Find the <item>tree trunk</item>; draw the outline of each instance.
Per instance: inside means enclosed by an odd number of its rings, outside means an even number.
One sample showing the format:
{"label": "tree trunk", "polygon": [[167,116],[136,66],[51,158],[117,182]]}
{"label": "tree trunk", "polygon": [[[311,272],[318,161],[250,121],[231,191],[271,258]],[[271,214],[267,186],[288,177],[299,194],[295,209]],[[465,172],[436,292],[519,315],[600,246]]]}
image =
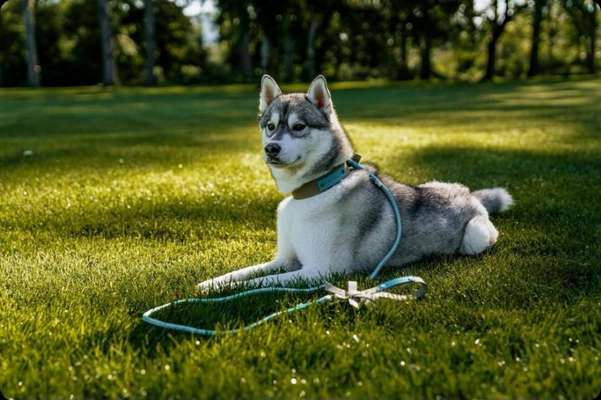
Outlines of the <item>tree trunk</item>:
{"label": "tree trunk", "polygon": [[307,79],[313,79],[316,73],[315,56],[315,41],[317,30],[319,26],[319,22],[317,19],[313,19],[309,27],[307,39],[307,60],[305,65],[305,69],[307,77]]}
{"label": "tree trunk", "polygon": [[40,67],[38,63],[38,57],[35,33],[35,23],[34,12],[35,0],[22,0],[22,10],[25,28],[26,42],[26,51],[27,77],[29,86],[34,87],[40,87],[40,79],[39,77]]}
{"label": "tree trunk", "polygon": [[400,62],[398,74],[398,79],[404,80],[411,79],[408,65],[408,47],[407,43],[408,35],[406,27],[406,22],[402,22],[401,28],[400,47]]}
{"label": "tree trunk", "polygon": [[98,0],[98,15],[101,32],[102,62],[103,77],[102,81],[104,85],[112,85],[116,83],[117,79],[116,67],[115,65],[113,44],[108,7],[108,0]]}
{"label": "tree trunk", "polygon": [[419,2],[422,15],[423,15],[422,23],[424,27],[421,38],[420,59],[420,80],[430,80],[432,73],[431,53],[432,43],[432,36],[431,27],[432,19],[430,13],[430,1],[424,0]]}
{"label": "tree trunk", "polygon": [[558,32],[558,24],[556,16],[556,11],[555,2],[551,1],[549,4],[548,14],[549,13],[548,25],[546,42],[547,54],[547,59],[550,66],[554,69],[555,65],[555,59],[554,50],[556,41],[556,37]]}
{"label": "tree trunk", "polygon": [[591,21],[591,31],[589,34],[589,40],[587,52],[587,63],[586,61],[588,72],[593,75],[596,71],[595,57],[596,55],[596,45],[597,27],[596,10],[594,7],[591,16],[590,15]]}
{"label": "tree trunk", "polygon": [[422,45],[420,51],[421,55],[420,72],[420,79],[425,80],[429,80],[432,74],[431,61],[431,37],[427,32],[422,39]]}
{"label": "tree trunk", "polygon": [[487,81],[492,80],[495,74],[496,64],[496,51],[497,43],[499,36],[494,33],[493,34],[487,46],[487,59],[486,70],[484,75],[481,81]]}
{"label": "tree trunk", "polygon": [[287,34],[284,40],[284,69],[285,67],[284,73],[285,81],[291,82],[294,78],[294,41],[291,35]]}
{"label": "tree trunk", "polygon": [[239,46],[239,58],[240,64],[244,77],[246,81],[250,82],[252,78],[252,61],[249,49],[250,43],[250,29],[246,29],[242,34],[242,37]]}
{"label": "tree trunk", "polygon": [[527,3],[521,4],[513,8],[513,12],[510,12],[510,5],[509,1],[505,1],[505,8],[502,20],[499,20],[498,11],[498,2],[493,0],[494,14],[494,18],[491,22],[492,26],[491,38],[487,47],[487,64],[485,73],[481,81],[485,81],[493,79],[496,71],[496,52],[497,44],[507,25],[514,19],[516,15],[527,7]]}
{"label": "tree trunk", "polygon": [[263,36],[261,43],[260,53],[261,59],[261,64],[262,72],[266,74],[269,66],[269,61],[270,45],[269,41],[266,36]]}
{"label": "tree trunk", "polygon": [[289,15],[284,18],[284,23],[283,27],[284,33],[282,40],[283,40],[283,68],[284,81],[289,82],[293,81],[294,75],[294,49],[295,45],[293,35],[291,34],[293,22],[291,17]]}
{"label": "tree trunk", "polygon": [[528,74],[527,72],[528,77],[533,77],[539,73],[539,56],[540,38],[541,26],[543,15],[543,10],[546,4],[547,0],[535,0],[534,6],[534,10],[532,22],[532,29],[531,48],[529,65]]}
{"label": "tree trunk", "polygon": [[[0,56],[0,87],[4,86],[3,75],[3,58],[4,57]],[[0,16],[0,30],[2,30],[2,19]],[[3,0],[0,0],[0,9],[1,9],[3,2]]]}
{"label": "tree trunk", "polygon": [[145,37],[146,50],[145,71],[145,81],[146,85],[154,85],[156,82],[156,77],[154,72],[155,64],[156,40],[156,36],[155,32],[156,28],[153,0],[144,0],[144,15]]}

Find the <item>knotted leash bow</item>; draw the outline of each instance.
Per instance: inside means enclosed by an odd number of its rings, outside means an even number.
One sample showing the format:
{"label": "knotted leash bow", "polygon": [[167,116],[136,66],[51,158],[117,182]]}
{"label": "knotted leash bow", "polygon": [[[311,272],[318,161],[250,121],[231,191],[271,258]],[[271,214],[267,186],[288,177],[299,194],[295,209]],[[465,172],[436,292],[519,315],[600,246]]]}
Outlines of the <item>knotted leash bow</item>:
{"label": "knotted leash bow", "polygon": [[[394,279],[385,282],[377,286],[361,291],[357,290],[357,281],[348,281],[348,288],[346,291],[329,283],[325,283],[324,290],[331,293],[338,299],[348,299],[349,304],[354,308],[358,309],[362,303],[369,303],[374,300],[385,298],[400,301],[406,301],[412,298],[419,299],[425,295],[427,288],[425,281],[422,278],[414,276],[407,276]],[[409,295],[403,295],[387,292],[386,290],[395,286],[408,284],[413,283],[420,285],[418,289],[413,296]]]}
{"label": "knotted leash bow", "polygon": [[[251,329],[283,314],[288,314],[305,309],[313,304],[319,304],[331,301],[336,298],[347,300],[352,307],[359,308],[361,303],[367,303],[380,298],[385,298],[400,301],[408,300],[412,298],[419,299],[425,295],[427,287],[423,279],[415,276],[404,276],[384,282],[377,286],[361,291],[357,290],[357,281],[348,281],[348,290],[344,290],[328,283],[319,286],[308,288],[269,287],[249,290],[229,296],[209,298],[194,298],[179,300],[156,307],[145,312],[142,317],[145,322],[162,328],[208,336],[212,336],[237,333]],[[165,322],[152,317],[152,314],[175,305],[198,303],[221,303],[249,296],[254,294],[282,292],[291,293],[314,293],[322,290],[332,293],[311,301],[298,304],[292,307],[269,315],[255,322],[241,328],[221,331],[198,328],[179,324]],[[394,241],[389,250],[376,266],[370,275],[370,278],[375,278],[383,267],[395,253],[400,243],[402,229],[400,211],[394,195],[375,174],[368,172],[369,180],[384,193],[394,213],[396,232]],[[413,296],[396,294],[385,291],[393,287],[415,283],[420,287]],[[353,169],[365,169],[359,162],[360,156],[354,155],[352,159],[347,160],[346,165]],[[339,177],[338,181],[322,190],[327,190],[341,181],[343,177]]]}

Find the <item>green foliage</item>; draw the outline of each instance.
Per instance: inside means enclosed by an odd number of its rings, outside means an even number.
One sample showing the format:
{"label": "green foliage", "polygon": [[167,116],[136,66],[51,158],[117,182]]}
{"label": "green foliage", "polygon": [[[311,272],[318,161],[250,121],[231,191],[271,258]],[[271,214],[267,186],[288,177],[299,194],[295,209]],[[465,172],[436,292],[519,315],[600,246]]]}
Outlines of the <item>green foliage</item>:
{"label": "green foliage", "polygon": [[[415,184],[434,179],[463,182],[473,188],[505,185],[516,198],[516,207],[493,220],[502,234],[496,246],[479,257],[433,258],[384,275],[419,274],[430,284],[427,298],[417,303],[380,302],[357,312],[342,304],[321,307],[270,323],[244,335],[210,339],[170,333],[142,324],[140,314],[152,306],[194,294],[194,285],[205,278],[269,259],[275,252],[274,211],[280,198],[261,159],[255,119],[257,96],[254,86],[106,90],[98,87],[28,91],[12,89],[0,93],[0,389],[9,398],[297,398],[595,398],[601,386],[601,229],[601,137],[601,81],[583,81],[518,84],[449,85],[340,83],[331,87],[340,116],[361,154],[400,181]],[[210,311],[193,308],[183,314],[197,324],[241,320],[300,300],[284,297],[274,304],[270,298]],[[359,276],[361,288],[374,284]]]}
{"label": "green foliage", "polygon": [[[482,3],[471,0],[416,0],[404,1],[324,0],[318,1],[214,0],[217,10],[216,21],[220,42],[204,45],[202,40],[200,19],[183,15],[183,6],[202,0],[152,0],[155,8],[157,75],[161,83],[238,82],[255,82],[265,72],[283,81],[311,80],[317,73],[325,73],[330,80],[399,79],[438,79],[473,81],[481,79],[487,64],[487,46],[495,27],[502,20],[504,5],[510,4],[509,10],[519,10],[509,23],[498,42],[494,76],[505,79],[525,79],[531,57],[535,2],[495,0],[482,9]],[[96,0],[36,0],[37,38],[43,85],[77,85],[98,83],[101,74],[101,50]],[[594,74],[598,71],[599,7],[589,0],[548,0],[541,4],[538,66],[535,70],[547,74]],[[120,82],[127,84],[143,84],[145,42],[143,2],[139,0],[109,0],[115,47],[115,56]],[[0,16],[0,86],[22,85],[25,81],[24,35],[18,0],[5,5]],[[495,19],[493,4],[499,5]]]}
{"label": "green foliage", "polygon": [[[202,46],[202,37],[198,28],[194,26],[191,20],[183,14],[181,7],[169,0],[154,0],[154,6],[156,25],[157,63],[160,67],[159,76],[165,82],[190,83],[197,83],[203,80],[203,74],[206,63],[206,54]],[[124,18],[123,22],[128,28],[129,35],[133,43],[144,43],[143,9],[135,7],[136,2],[132,2],[131,10]],[[140,79],[141,64],[143,63],[144,49],[140,46],[139,54],[140,60],[140,66],[130,70],[131,80]]]}
{"label": "green foliage", "polygon": [[[46,86],[62,86],[94,84],[99,81],[101,74],[101,45],[96,0],[64,0],[58,1],[38,0],[35,15],[37,21],[36,36],[40,61],[42,82]],[[202,37],[199,29],[183,12],[183,8],[168,0],[155,0],[157,44],[157,64],[161,81],[171,83],[196,83],[206,79],[203,74],[206,63],[206,53],[202,46]],[[144,36],[143,13],[141,2],[130,0],[112,0],[110,4],[118,73],[120,79],[123,83],[138,84],[142,82],[141,72],[144,64]],[[12,2],[3,8],[0,17],[0,78],[0,85],[24,85],[25,77],[23,31],[18,2]]]}
{"label": "green foliage", "polygon": [[[486,44],[492,28],[487,21],[492,12],[490,7],[477,11],[473,1],[352,1],[336,2],[280,1],[275,4],[258,0],[217,1],[220,13],[217,20],[228,63],[232,66],[233,80],[254,80],[265,72],[287,81],[312,78],[316,72],[323,72],[331,79],[355,79],[378,78],[408,79],[416,76],[474,81],[482,76],[486,61]],[[541,40],[543,51],[539,57],[542,71],[549,73],[584,72],[583,68],[573,70],[572,65],[584,65],[589,56],[573,47],[577,43],[583,50],[587,41],[599,34],[594,26],[599,17],[591,2],[554,0],[544,6]],[[531,48],[532,9],[522,12],[525,2],[509,3],[521,11],[512,19],[499,43],[496,75],[508,79],[522,78],[526,76]],[[291,40],[294,45],[294,62],[297,67],[292,75],[286,71],[286,46]],[[246,57],[253,66],[245,75],[242,61]],[[309,40],[312,24],[318,26],[314,41]],[[269,53],[265,59],[262,52],[266,42]],[[311,47],[314,53],[314,61],[309,57]]]}
{"label": "green foliage", "polygon": [[23,36],[23,26],[17,2],[11,2],[3,6],[0,16],[0,86],[9,85],[9,84],[16,85],[23,84],[26,79],[25,52],[25,46]]}
{"label": "green foliage", "polygon": [[526,14],[520,14],[516,18],[507,28],[504,39],[499,47],[498,58],[497,75],[508,79],[525,77],[528,69],[528,56],[530,49],[531,43],[522,39],[530,36],[530,28],[529,24],[531,16]]}

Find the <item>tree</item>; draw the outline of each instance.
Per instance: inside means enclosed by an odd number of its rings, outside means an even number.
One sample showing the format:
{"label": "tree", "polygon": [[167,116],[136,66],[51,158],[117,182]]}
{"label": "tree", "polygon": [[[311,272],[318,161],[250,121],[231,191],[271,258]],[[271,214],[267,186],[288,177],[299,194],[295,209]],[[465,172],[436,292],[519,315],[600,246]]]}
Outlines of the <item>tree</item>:
{"label": "tree", "polygon": [[260,48],[260,62],[262,73],[274,73],[278,75],[279,62],[277,66],[272,62],[278,55],[278,43],[286,41],[285,37],[287,34],[282,28],[284,17],[289,11],[289,2],[283,0],[281,1],[273,2],[266,0],[253,0],[248,7],[249,12],[256,15],[255,19],[260,30],[261,41]]}
{"label": "tree", "polygon": [[114,56],[113,40],[110,19],[108,0],[98,0],[98,17],[101,30],[102,63],[103,76],[102,79],[103,84],[108,86],[117,83],[117,74]]}
{"label": "tree", "polygon": [[[216,0],[217,6],[220,12],[217,21],[220,27],[220,35],[222,42],[230,43],[228,58],[237,73],[243,80],[248,81],[252,80],[255,70],[252,65],[259,65],[262,71],[278,76],[280,72],[285,80],[293,80],[294,70],[294,61],[298,53],[299,47],[297,43],[300,37],[304,36],[302,24],[306,15],[306,1],[283,0],[276,2],[265,0]],[[276,58],[282,60],[277,63],[273,62]],[[315,7],[321,7],[316,3]]]}
{"label": "tree", "polygon": [[323,0],[310,4],[306,7],[305,16],[307,22],[306,31],[306,38],[305,61],[303,67],[303,73],[306,80],[313,79],[318,72],[321,72],[321,66],[318,59],[317,39],[319,31],[325,31],[329,25],[335,12],[342,6],[334,0]]}
{"label": "tree", "polygon": [[346,12],[348,9],[347,3],[335,0],[321,0],[316,2],[308,1],[296,2],[302,4],[302,9],[299,10],[298,20],[301,22],[303,35],[305,39],[305,46],[299,50],[300,58],[304,60],[302,74],[305,79],[309,80],[315,78],[315,75],[322,72],[322,61],[324,49],[322,44],[329,42],[324,37],[325,33],[330,25],[336,12]]}
{"label": "tree", "polygon": [[517,5],[513,0],[493,0],[491,13],[487,20],[491,28],[490,37],[487,46],[487,57],[486,70],[484,75],[482,78],[483,81],[491,80],[495,74],[496,62],[496,51],[498,42],[504,32],[507,25],[523,10],[527,8],[527,4],[523,4]]}
{"label": "tree", "polygon": [[144,0],[144,25],[146,54],[145,65],[145,83],[148,85],[152,85],[156,83],[156,77],[154,72],[155,64],[156,39],[155,30],[156,29],[155,16],[153,4],[153,0]]}
{"label": "tree", "polygon": [[583,38],[585,42],[585,57],[584,64],[589,73],[594,74],[596,71],[596,63],[595,63],[597,31],[598,26],[597,17],[597,11],[594,3],[590,3],[585,0],[563,0],[563,7],[572,20],[577,36],[574,40],[579,44]]}
{"label": "tree", "polygon": [[589,45],[587,53],[587,66],[590,74],[596,74],[596,48],[597,32],[598,24],[595,6],[593,3],[592,9],[589,14],[590,25],[589,30]]}
{"label": "tree", "polygon": [[[169,82],[186,83],[198,83],[201,79],[201,75],[206,65],[206,53],[202,47],[202,35],[200,31],[190,18],[183,13],[183,7],[176,2],[169,0],[152,0],[155,25],[155,56],[154,61],[155,69],[160,71],[161,78]],[[132,25],[124,28],[133,31],[132,40],[137,43],[143,43],[147,39],[145,26],[146,16],[146,9],[142,10],[132,7],[126,18],[122,19],[121,26],[128,23]]]}
{"label": "tree", "polygon": [[0,10],[4,4],[5,3],[9,0],[0,0]]}
{"label": "tree", "polygon": [[216,0],[216,5],[219,11],[217,22],[220,28],[220,40],[229,42],[229,51],[228,58],[229,64],[237,68],[241,73],[242,80],[249,82],[253,76],[253,67],[251,51],[251,47],[256,35],[255,23],[256,13],[253,7],[245,0]]}
{"label": "tree", "polygon": [[27,80],[26,71],[27,71],[24,50],[24,39],[22,34],[23,28],[23,21],[21,13],[21,1],[13,1],[6,3],[0,13],[0,86],[10,86],[26,84]]}
{"label": "tree", "polygon": [[421,27],[420,48],[420,58],[419,77],[423,80],[429,80],[432,74],[432,63],[431,59],[432,41],[434,35],[432,23],[433,23],[430,13],[431,13],[431,6],[430,1],[422,1],[416,10],[416,14],[419,18],[421,23],[417,25]]}
{"label": "tree", "polygon": [[412,13],[409,20],[413,26],[412,30],[416,42],[419,43],[420,59],[419,75],[420,79],[426,80],[430,79],[432,75],[442,76],[434,70],[432,64],[432,54],[435,44],[443,42],[450,38],[452,29],[450,29],[454,18],[461,4],[460,0],[413,0],[406,3],[412,6]]}
{"label": "tree", "polygon": [[299,6],[299,2],[292,2],[283,17],[283,22],[282,26],[283,30],[283,54],[284,68],[283,75],[285,81],[289,82],[294,80],[294,65],[297,42],[297,39],[294,33],[301,32],[302,27],[299,22],[302,10]]}
{"label": "tree", "polygon": [[318,27],[319,29],[320,22],[318,18],[313,18],[310,23],[307,35],[306,61],[304,67],[306,77],[313,77],[316,75],[315,56],[315,44]]}
{"label": "tree", "polygon": [[450,53],[452,57],[448,60],[447,65],[456,63],[455,67],[451,67],[449,72],[457,79],[462,79],[474,80],[474,74],[480,74],[480,68],[477,64],[478,54],[480,50],[484,33],[478,17],[480,12],[476,10],[475,3],[471,0],[462,0],[457,12],[453,19],[454,23],[450,27],[450,39],[448,43],[448,48],[452,49]]}
{"label": "tree", "polygon": [[[64,27],[63,20],[64,10],[63,5],[55,1],[43,1],[37,0],[35,11],[35,20],[41,22],[36,24],[36,42],[38,50],[38,57],[39,63],[43,68],[40,78],[40,85],[45,86],[66,85],[73,84],[72,77],[79,75],[79,71],[75,70],[69,66],[67,59],[72,53],[64,50],[64,45],[63,32]],[[88,66],[96,60],[86,60]],[[98,73],[96,77],[96,83],[99,76]]]}
{"label": "tree", "polygon": [[34,12],[35,0],[22,0],[22,11],[25,29],[26,54],[27,70],[27,77],[29,86],[34,87],[40,87],[40,76],[39,78],[40,67],[38,61],[38,56],[35,33],[35,23]]}
{"label": "tree", "polygon": [[411,12],[411,8],[405,3],[394,0],[389,0],[386,5],[390,12],[390,19],[389,23],[390,27],[390,31],[396,33],[394,36],[398,36],[399,56],[398,70],[395,77],[402,80],[409,79],[411,78],[411,72],[409,71],[408,56],[408,41],[410,33],[410,29],[409,16]]}
{"label": "tree", "polygon": [[540,42],[541,24],[542,24],[544,8],[546,7],[548,0],[534,0],[534,8],[532,18],[532,31],[529,67],[527,75],[531,78],[539,73],[539,52]]}

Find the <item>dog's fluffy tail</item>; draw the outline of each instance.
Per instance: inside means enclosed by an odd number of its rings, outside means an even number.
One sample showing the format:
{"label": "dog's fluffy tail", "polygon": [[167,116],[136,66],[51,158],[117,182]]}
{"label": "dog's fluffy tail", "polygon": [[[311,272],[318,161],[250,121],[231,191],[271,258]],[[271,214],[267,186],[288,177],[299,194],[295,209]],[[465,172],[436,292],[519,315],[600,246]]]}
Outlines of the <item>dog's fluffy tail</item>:
{"label": "dog's fluffy tail", "polygon": [[508,193],[506,189],[502,188],[490,188],[488,189],[484,189],[473,192],[472,191],[472,195],[478,199],[484,206],[490,214],[502,212],[506,210],[512,206],[514,202],[512,196]]}

